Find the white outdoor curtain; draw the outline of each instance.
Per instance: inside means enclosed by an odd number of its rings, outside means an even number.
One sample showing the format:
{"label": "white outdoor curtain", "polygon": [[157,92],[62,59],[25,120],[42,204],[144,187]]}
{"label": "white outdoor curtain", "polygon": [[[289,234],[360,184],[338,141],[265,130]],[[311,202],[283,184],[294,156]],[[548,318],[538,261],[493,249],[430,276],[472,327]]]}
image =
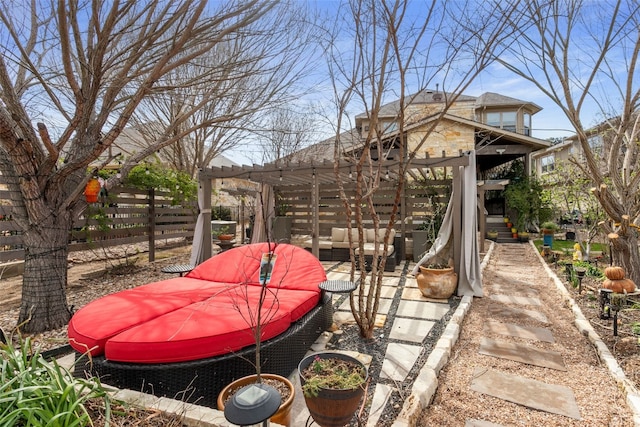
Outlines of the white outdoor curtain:
{"label": "white outdoor curtain", "polygon": [[[272,187],[268,184],[263,183],[260,190],[256,195],[255,216],[252,231],[251,243],[267,242],[267,227],[271,227],[271,226],[275,217],[275,201]],[[271,236],[271,231],[269,228],[269,232]]]}
{"label": "white outdoor curtain", "polygon": [[477,191],[476,162],[475,151],[471,151],[469,155],[469,165],[464,167],[462,187],[462,228],[461,235],[462,243],[458,279],[458,287],[457,294],[460,296],[470,295],[479,297],[483,297],[481,266],[479,254],[477,231]]}
{"label": "white outdoor curtain", "polygon": [[[204,209],[204,193],[203,186],[199,184],[198,191],[198,204],[199,212],[195,227],[190,260],[190,264],[197,265],[204,261],[203,239],[204,231],[204,218],[206,213],[210,213],[211,211],[210,206],[208,209]],[[213,244],[210,240],[208,244]]]}
{"label": "white outdoor curtain", "polygon": [[[461,255],[459,263],[456,269],[458,273],[458,279],[457,296],[473,295],[479,297],[483,296],[481,271],[477,240],[477,196],[475,152],[469,152],[469,165],[465,167],[461,175],[462,201],[462,213],[461,218],[462,222],[461,233]],[[413,276],[419,272],[419,266],[426,264],[444,250],[452,249],[449,243],[453,229],[453,201],[457,196],[453,190],[438,236],[430,249],[416,265],[412,272]]]}

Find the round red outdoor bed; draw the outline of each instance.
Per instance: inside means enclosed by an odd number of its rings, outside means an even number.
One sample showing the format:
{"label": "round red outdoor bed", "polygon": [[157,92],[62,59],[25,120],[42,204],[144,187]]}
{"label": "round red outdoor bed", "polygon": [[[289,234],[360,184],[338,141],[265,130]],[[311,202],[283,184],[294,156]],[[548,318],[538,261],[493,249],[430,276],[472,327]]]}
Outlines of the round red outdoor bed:
{"label": "round red outdoor bed", "polygon": [[68,327],[69,342],[77,352],[76,375],[97,375],[104,382],[113,386],[147,392],[214,407],[218,392],[233,379],[256,373],[252,364],[255,340],[253,332],[263,276],[270,273],[262,310],[262,371],[287,376],[292,372],[321,332],[331,325],[332,311],[330,299],[317,286],[327,278],[322,264],[306,250],[287,244],[258,243],[231,249],[205,261],[185,276],[148,284],[103,297],[88,304],[73,315]]}

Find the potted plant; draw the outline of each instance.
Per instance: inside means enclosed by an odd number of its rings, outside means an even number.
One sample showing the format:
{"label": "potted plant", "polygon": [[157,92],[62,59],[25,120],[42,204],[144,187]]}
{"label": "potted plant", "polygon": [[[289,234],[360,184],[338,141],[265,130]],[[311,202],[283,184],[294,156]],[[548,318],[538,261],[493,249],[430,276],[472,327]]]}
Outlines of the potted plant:
{"label": "potted plant", "polygon": [[357,359],[344,353],[334,352],[322,352],[307,356],[299,364],[298,371],[305,402],[314,421],[321,426],[344,426],[350,421],[358,408],[365,389],[367,385],[368,373],[366,366]]}
{"label": "potted plant", "polygon": [[216,238],[221,241],[228,241],[232,240],[235,236],[229,232],[229,227],[227,226],[221,226],[218,230]]}
{"label": "potted plant", "polygon": [[417,284],[422,294],[427,298],[440,299],[447,299],[452,296],[456,289],[458,278],[453,266],[453,259],[449,259],[449,263],[433,263],[426,266],[419,266],[419,271],[416,277]]}
{"label": "potted plant", "polygon": [[550,248],[552,247],[553,239],[554,234],[558,227],[553,221],[547,221],[541,224],[541,230],[543,234],[543,246],[547,246]]}
{"label": "potted plant", "polygon": [[558,227],[554,222],[550,221],[545,221],[547,222],[542,223],[540,227],[544,235],[553,235],[558,228]]}
{"label": "potted plant", "polygon": [[498,237],[498,231],[494,229],[492,229],[487,232],[487,238],[495,241]]}

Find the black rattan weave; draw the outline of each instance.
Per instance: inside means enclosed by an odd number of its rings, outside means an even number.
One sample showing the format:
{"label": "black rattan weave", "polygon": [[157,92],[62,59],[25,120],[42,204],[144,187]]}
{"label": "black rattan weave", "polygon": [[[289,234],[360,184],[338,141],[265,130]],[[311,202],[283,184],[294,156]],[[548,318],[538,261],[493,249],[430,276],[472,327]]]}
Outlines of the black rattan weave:
{"label": "black rattan weave", "polygon": [[[254,345],[238,352],[206,359],[186,362],[158,364],[138,364],[111,362],[102,357],[95,357],[89,362],[86,357],[78,354],[75,370],[75,376],[98,376],[103,383],[118,387],[169,397],[188,402],[215,408],[218,393],[233,380],[256,373],[251,363],[254,359]],[[262,372],[277,374],[287,377],[296,369],[298,364],[321,333],[332,325],[333,310],[330,296],[325,295],[320,304],[292,325],[283,334],[261,343],[262,361]]]}

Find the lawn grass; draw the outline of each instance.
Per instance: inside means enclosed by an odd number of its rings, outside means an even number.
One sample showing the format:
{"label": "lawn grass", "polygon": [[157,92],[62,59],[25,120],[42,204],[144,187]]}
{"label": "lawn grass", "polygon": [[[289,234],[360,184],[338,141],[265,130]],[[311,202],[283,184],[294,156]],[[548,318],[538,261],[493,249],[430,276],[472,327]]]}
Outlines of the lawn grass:
{"label": "lawn grass", "polygon": [[[576,242],[571,240],[560,240],[554,239],[552,243],[552,250],[565,251],[573,251],[573,247]],[[591,252],[602,252],[607,249],[606,245],[601,243],[591,243]],[[534,243],[537,248],[542,248],[543,244],[543,239],[535,239]]]}

